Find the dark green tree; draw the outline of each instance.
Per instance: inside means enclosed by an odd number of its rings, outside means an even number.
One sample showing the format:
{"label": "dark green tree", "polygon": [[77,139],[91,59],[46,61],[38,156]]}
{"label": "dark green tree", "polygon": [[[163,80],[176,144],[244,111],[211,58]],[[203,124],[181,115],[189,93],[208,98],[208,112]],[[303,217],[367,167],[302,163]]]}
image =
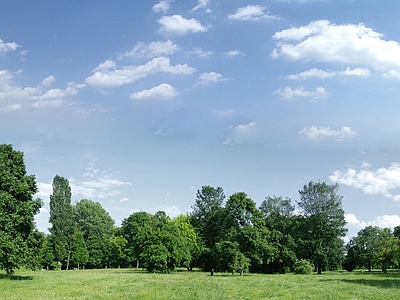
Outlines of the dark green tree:
{"label": "dark green tree", "polygon": [[50,214],[49,221],[52,225],[49,230],[51,234],[52,238],[54,252],[54,256],[57,262],[61,265],[66,262],[66,269],[68,270],[72,252],[74,227],[73,220],[73,211],[71,203],[71,189],[68,180],[56,174],[53,181],[53,192],[50,196]]}
{"label": "dark green tree", "polygon": [[399,253],[400,247],[399,239],[393,235],[392,231],[388,228],[383,228],[385,229],[380,230],[377,240],[375,241],[376,245],[377,253],[377,259],[381,264],[382,272],[386,273],[389,265],[393,263],[397,263],[397,259],[399,258]]}
{"label": "dark green tree", "polygon": [[366,267],[370,273],[372,269],[378,262],[378,254],[377,241],[380,235],[381,229],[375,226],[368,226],[358,232],[356,237],[352,238],[348,244],[348,250],[355,260],[356,266],[361,267]]}
{"label": "dark green tree", "polygon": [[320,275],[324,269],[332,269],[340,267],[344,257],[344,251],[342,237],[344,237],[347,231],[345,224],[344,211],[342,207],[342,196],[337,194],[339,187],[337,184],[329,185],[324,182],[320,182],[316,183],[311,181],[308,185],[304,185],[303,189],[299,191],[300,199],[297,203],[302,210],[305,222],[303,240],[303,249],[301,258],[308,259],[313,263]]}
{"label": "dark green tree", "polygon": [[80,229],[76,227],[74,231],[73,240],[72,255],[71,260],[73,264],[77,265],[78,270],[80,269],[80,265],[85,265],[87,262],[89,258],[89,253],[86,247],[86,246],[83,235]]}
{"label": "dark green tree", "polygon": [[111,238],[114,226],[114,221],[106,210],[102,207],[100,203],[85,199],[81,199],[74,207],[73,214],[74,224],[79,228],[83,235],[89,255],[87,266],[90,268],[95,268],[107,266],[108,256],[108,245]]}
{"label": "dark green tree", "polygon": [[118,229],[111,237],[109,241],[108,248],[108,255],[109,265],[114,268],[125,267],[127,266],[125,249],[127,245],[127,241],[124,236],[118,233]]}
{"label": "dark green tree", "polygon": [[15,268],[27,263],[26,259],[31,257],[28,245],[28,241],[35,228],[34,217],[39,211],[42,204],[41,200],[32,198],[37,191],[35,177],[32,175],[27,175],[23,153],[19,151],[15,151],[11,145],[1,143],[0,148],[0,263],[4,268],[7,274],[13,274]]}
{"label": "dark green tree", "polygon": [[266,226],[270,231],[270,236],[269,241],[275,253],[272,258],[267,270],[269,273],[276,272],[282,273],[292,268],[297,259],[296,256],[296,244],[293,235],[294,211],[295,207],[291,204],[291,200],[288,198],[284,199],[281,197],[267,197],[261,204],[260,209],[264,216]]}

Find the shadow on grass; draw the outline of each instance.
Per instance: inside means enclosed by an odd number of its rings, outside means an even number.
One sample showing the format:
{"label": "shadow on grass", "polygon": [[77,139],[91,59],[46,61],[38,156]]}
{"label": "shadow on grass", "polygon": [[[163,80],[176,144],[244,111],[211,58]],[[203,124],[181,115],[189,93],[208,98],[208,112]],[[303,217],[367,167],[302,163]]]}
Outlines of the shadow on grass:
{"label": "shadow on grass", "polygon": [[12,275],[4,274],[0,274],[0,280],[4,279],[13,280],[33,280],[33,276],[26,276]]}
{"label": "shadow on grass", "polygon": [[341,282],[360,285],[364,285],[373,287],[384,288],[395,288],[400,289],[400,280],[398,279],[344,279],[340,280]]}

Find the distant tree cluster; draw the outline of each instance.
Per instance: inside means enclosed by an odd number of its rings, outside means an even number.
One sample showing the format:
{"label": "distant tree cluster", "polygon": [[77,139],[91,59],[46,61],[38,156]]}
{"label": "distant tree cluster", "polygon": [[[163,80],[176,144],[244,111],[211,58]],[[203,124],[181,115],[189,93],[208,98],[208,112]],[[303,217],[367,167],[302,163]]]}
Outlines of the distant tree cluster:
{"label": "distant tree cluster", "polygon": [[189,271],[198,268],[210,272],[235,272],[278,273],[293,272],[305,275],[315,270],[319,275],[324,271],[344,268],[350,271],[356,268],[366,268],[370,270],[378,266],[385,272],[390,267],[398,266],[400,255],[400,226],[393,231],[376,227],[367,227],[361,231],[345,245],[342,239],[347,233],[341,197],[338,193],[339,185],[311,181],[300,190],[296,207],[289,198],[267,196],[259,206],[243,192],[233,193],[227,199],[221,187],[204,186],[197,192],[191,213],[171,219],[162,211],[152,214],[145,212],[136,212],[124,219],[121,226],[117,227],[107,211],[100,204],[84,198],[75,204],[71,203],[71,190],[68,179],[55,175],[53,182],[53,191],[50,197],[49,235],[39,232],[35,227],[34,216],[42,205],[42,201],[32,198],[37,191],[34,175],[27,176],[22,152],[14,151],[11,145],[0,145],[0,264],[7,273],[12,274],[15,268],[23,266],[35,269],[109,268],[128,267],[143,268],[150,272],[170,273],[179,267],[186,267]]}

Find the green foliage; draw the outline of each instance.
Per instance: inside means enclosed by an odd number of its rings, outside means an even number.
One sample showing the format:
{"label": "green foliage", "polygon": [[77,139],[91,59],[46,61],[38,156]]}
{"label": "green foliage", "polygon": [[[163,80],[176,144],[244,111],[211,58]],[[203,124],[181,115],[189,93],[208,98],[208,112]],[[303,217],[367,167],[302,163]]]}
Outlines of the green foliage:
{"label": "green foliage", "polygon": [[[7,274],[12,274],[15,268],[27,263],[27,259],[32,257],[29,247],[29,240],[34,228],[34,215],[38,213],[42,203],[39,199],[32,199],[37,190],[35,179],[34,175],[27,175],[24,160],[23,153],[18,151],[13,150],[12,145],[0,144],[0,263],[6,271]],[[30,242],[33,242],[32,237]]]}
{"label": "green foliage", "polygon": [[73,244],[71,261],[80,268],[80,265],[82,265],[86,264],[89,258],[89,253],[86,247],[86,246],[83,235],[80,229],[79,228],[75,228],[73,238]]}
{"label": "green foliage", "polygon": [[79,228],[83,235],[89,255],[87,263],[88,267],[95,268],[102,267],[107,265],[108,255],[108,251],[107,247],[111,238],[114,225],[114,221],[106,210],[102,207],[100,203],[85,199],[82,199],[74,206],[73,215],[74,224]]}
{"label": "green foliage", "polygon": [[122,231],[127,243],[127,250],[126,252],[127,258],[133,265],[135,261],[140,260],[142,266],[150,272],[171,272],[183,262],[190,264],[191,257],[190,250],[190,244],[188,238],[181,234],[180,229],[166,216],[165,212],[158,212],[154,215],[143,212],[139,212],[131,215],[122,221]]}
{"label": "green foliage", "polygon": [[51,242],[53,242],[54,256],[57,261],[61,263],[66,262],[66,269],[68,269],[72,252],[74,228],[73,219],[73,212],[71,204],[71,189],[69,185],[68,179],[62,177],[58,175],[56,175],[53,180],[53,192],[50,196],[50,216],[49,221],[52,225],[49,230],[52,236]]}
{"label": "green foliage", "polygon": [[250,259],[245,256],[239,249],[239,245],[235,242],[226,241],[222,241],[215,244],[214,255],[216,258],[216,271],[226,272],[230,272],[232,273],[240,271],[240,272],[247,271],[250,264]]}
{"label": "green foliage", "polygon": [[343,242],[341,238],[345,236],[347,230],[345,226],[344,210],[342,208],[342,196],[337,194],[339,186],[337,184],[329,185],[324,182],[320,182],[316,183],[311,181],[308,185],[304,185],[303,190],[299,190],[300,199],[297,203],[303,211],[304,218],[300,219],[302,230],[302,242],[301,240],[302,254],[298,257],[309,259],[316,267],[319,275],[324,270],[331,270],[340,267],[344,259],[343,250]]}
{"label": "green foliage", "polygon": [[310,261],[309,260],[301,259],[295,262],[293,266],[293,270],[295,274],[301,274],[308,275],[313,273],[314,267]]}

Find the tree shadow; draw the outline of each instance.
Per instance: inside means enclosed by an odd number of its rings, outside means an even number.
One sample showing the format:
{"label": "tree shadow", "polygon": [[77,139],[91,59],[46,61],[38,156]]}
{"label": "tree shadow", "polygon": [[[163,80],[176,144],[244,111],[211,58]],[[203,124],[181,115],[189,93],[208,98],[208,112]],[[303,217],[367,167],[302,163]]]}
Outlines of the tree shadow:
{"label": "tree shadow", "polygon": [[370,278],[372,279],[341,279],[342,282],[346,283],[369,286],[381,288],[389,288],[394,289],[392,288],[400,289],[400,280],[398,279],[374,279]]}
{"label": "tree shadow", "polygon": [[33,276],[26,276],[14,275],[4,274],[0,274],[0,280],[4,279],[13,280],[33,280]]}

